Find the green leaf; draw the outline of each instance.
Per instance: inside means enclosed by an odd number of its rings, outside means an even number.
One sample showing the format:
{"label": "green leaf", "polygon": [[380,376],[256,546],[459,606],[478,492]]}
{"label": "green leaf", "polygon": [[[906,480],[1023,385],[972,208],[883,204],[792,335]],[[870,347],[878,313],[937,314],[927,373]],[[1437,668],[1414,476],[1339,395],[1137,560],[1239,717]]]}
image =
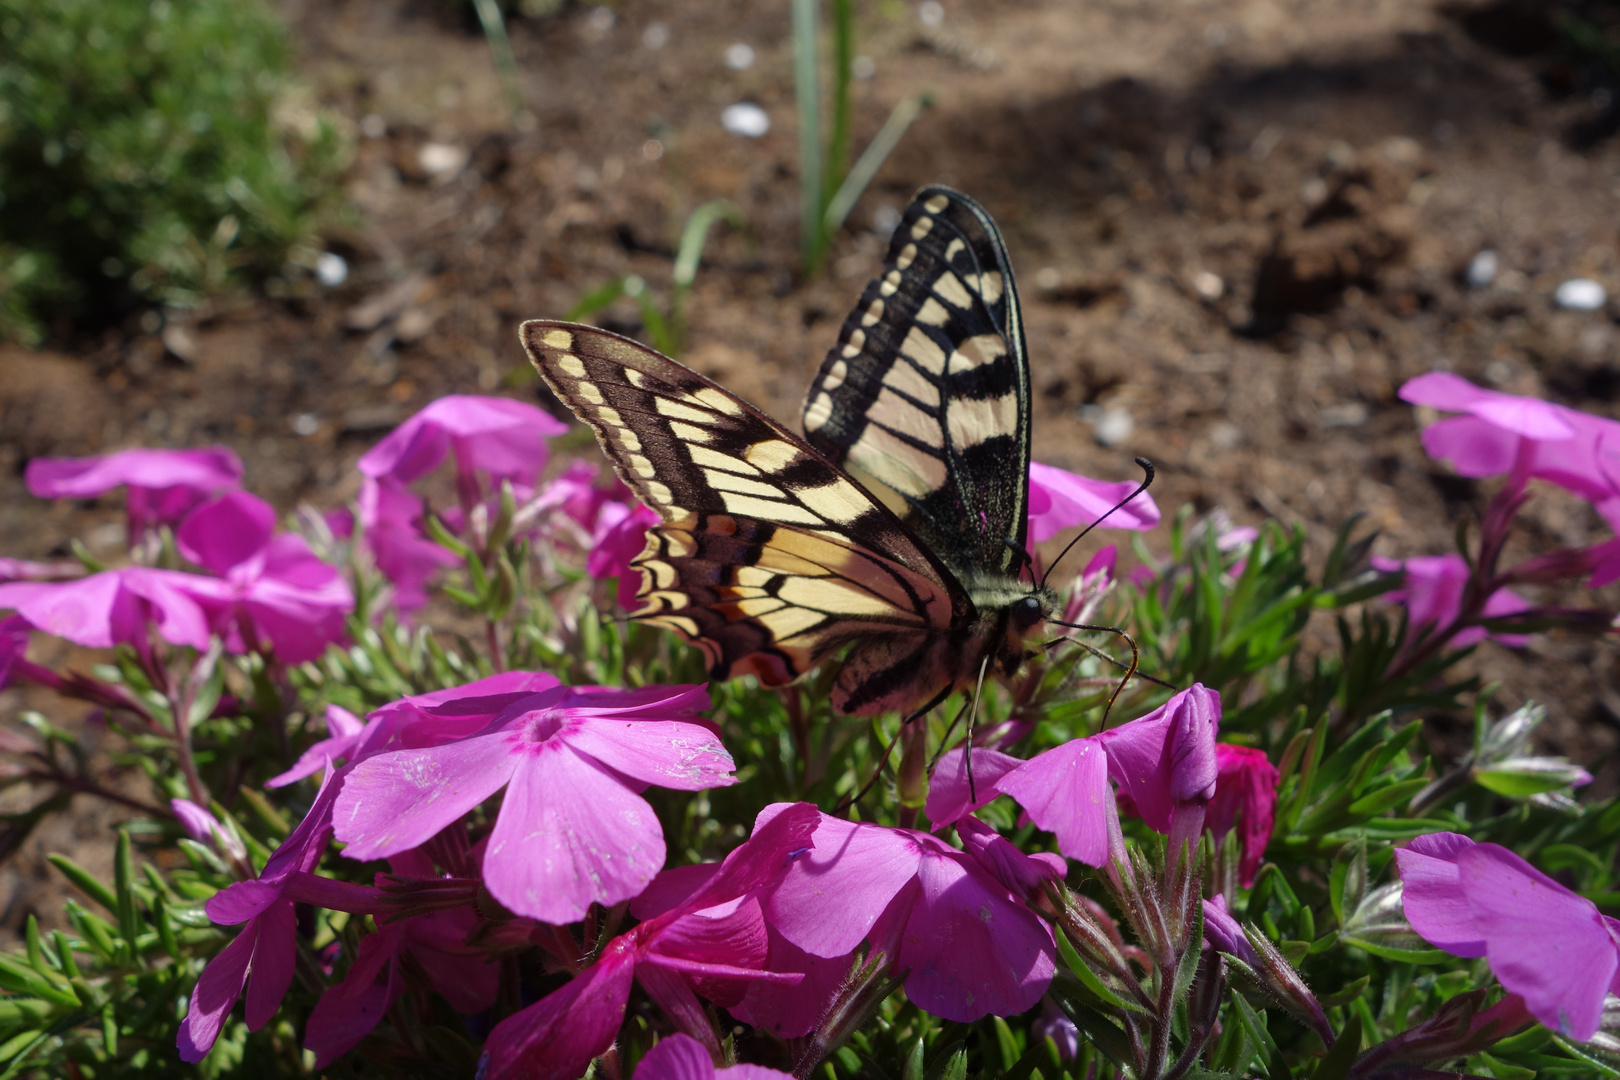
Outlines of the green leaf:
{"label": "green leaf", "polygon": [[1313,1074],[1312,1080],[1346,1080],[1351,1068],[1360,1052],[1362,1040],[1362,1027],[1360,1017],[1352,1013]]}
{"label": "green leaf", "polygon": [[1019,1060],[1020,1056],[1016,1040],[1005,1019],[999,1016],[993,1016],[992,1021],[1003,1069],[1010,1069]]}
{"label": "green leaf", "polygon": [[118,834],[114,870],[116,909],[121,937],[128,954],[126,962],[138,963],[139,959],[134,946],[141,930],[134,891],[135,872],[130,838],[127,830],[120,829]]}
{"label": "green leaf", "polygon": [[1266,1026],[1265,1013],[1254,1010],[1241,993],[1233,992],[1229,998],[1236,1008],[1239,1020],[1255,1045],[1271,1080],[1291,1080],[1290,1071],[1283,1062],[1278,1048]]}
{"label": "green leaf", "polygon": [[1319,996],[1319,1002],[1326,1010],[1344,1005],[1364,994],[1370,983],[1370,976],[1363,976],[1347,984],[1331,994]]}
{"label": "green leaf", "polygon": [[1141,1006],[1116,994],[1105,985],[1097,974],[1090,969],[1079,955],[1065,933],[1060,931],[1055,937],[1060,955],[1068,968],[1086,989],[1102,1002],[1115,1008],[1145,1014]]}
{"label": "green leaf", "polygon": [[52,853],[47,855],[47,860],[66,877],[74,885],[110,913],[116,913],[118,909],[118,901],[115,893],[86,870],[65,855]]}
{"label": "green leaf", "polygon": [[1399,781],[1381,788],[1351,803],[1346,813],[1358,818],[1369,818],[1379,814],[1386,810],[1409,801],[1411,797],[1428,785],[1429,781],[1424,777],[1419,777],[1404,781]]}

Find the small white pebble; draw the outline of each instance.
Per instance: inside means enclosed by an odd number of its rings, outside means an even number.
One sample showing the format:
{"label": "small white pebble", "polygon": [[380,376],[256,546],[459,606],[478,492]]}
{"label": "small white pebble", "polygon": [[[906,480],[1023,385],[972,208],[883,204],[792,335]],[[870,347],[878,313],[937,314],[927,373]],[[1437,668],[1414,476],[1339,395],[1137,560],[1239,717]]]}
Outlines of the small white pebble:
{"label": "small white pebble", "polygon": [[1207,301],[1216,301],[1224,294],[1225,285],[1223,279],[1215,273],[1206,270],[1198,273],[1193,280],[1194,287],[1200,297]]}
{"label": "small white pebble", "polygon": [[319,418],[315,414],[306,412],[295,415],[290,422],[295,434],[306,437],[313,435],[319,430],[320,424]]}
{"label": "small white pebble", "polygon": [[942,25],[945,15],[944,6],[937,0],[926,0],[918,6],[918,18],[925,26],[936,27]]}
{"label": "small white pebble", "polygon": [[1606,290],[1598,282],[1588,279],[1579,278],[1566,281],[1559,285],[1554,295],[1555,303],[1561,308],[1586,311],[1597,310],[1605,305],[1607,298]]}
{"label": "small white pebble", "polygon": [[876,69],[875,61],[869,56],[863,55],[857,55],[851,62],[851,73],[854,78],[862,80],[870,79],[875,75]]}
{"label": "small white pebble", "polygon": [[1134,419],[1128,411],[1122,408],[1104,408],[1092,422],[1094,439],[1102,446],[1113,447],[1121,445],[1130,437],[1134,430]]}
{"label": "small white pebble", "polygon": [[747,70],[755,63],[755,50],[747,43],[739,42],[731,45],[725,50],[724,59],[727,66],[735,70]]}
{"label": "small white pebble", "polygon": [[450,179],[464,167],[469,157],[468,150],[450,143],[429,142],[422,145],[418,152],[418,163],[422,169],[436,179],[443,180]]}
{"label": "small white pebble", "polygon": [[644,159],[650,162],[654,162],[660,160],[664,154],[665,147],[659,139],[648,139],[643,143],[641,152]]}
{"label": "small white pebble", "polygon": [[1496,278],[1499,267],[1499,260],[1496,252],[1491,249],[1483,249],[1474,256],[1467,267],[1465,278],[1468,285],[1474,288],[1483,288],[1489,286]]}
{"label": "small white pebble", "polygon": [[613,28],[616,22],[616,15],[612,8],[602,5],[593,8],[586,18],[586,26],[596,34],[604,34]]}
{"label": "small white pebble", "polygon": [[758,139],[770,130],[770,120],[768,114],[759,105],[749,102],[739,102],[726,107],[721,114],[721,122],[726,131],[738,135]]}
{"label": "small white pebble", "polygon": [[1061,275],[1055,267],[1046,266],[1037,271],[1034,278],[1036,286],[1045,291],[1055,290],[1061,282]]}
{"label": "small white pebble", "polygon": [[642,34],[642,43],[645,48],[651,51],[658,51],[668,45],[671,36],[669,26],[662,22],[652,22],[646,26]]}
{"label": "small white pebble", "polygon": [[359,129],[363,137],[370,139],[380,139],[387,134],[388,126],[385,118],[377,113],[369,113],[360,120]]}
{"label": "small white pebble", "polygon": [[323,252],[318,256],[315,266],[315,276],[321,285],[328,288],[334,288],[342,284],[346,280],[349,270],[347,262],[340,255],[330,252]]}
{"label": "small white pebble", "polygon": [[901,210],[892,203],[885,203],[878,206],[873,212],[872,221],[874,231],[881,236],[888,236],[899,226],[901,218]]}

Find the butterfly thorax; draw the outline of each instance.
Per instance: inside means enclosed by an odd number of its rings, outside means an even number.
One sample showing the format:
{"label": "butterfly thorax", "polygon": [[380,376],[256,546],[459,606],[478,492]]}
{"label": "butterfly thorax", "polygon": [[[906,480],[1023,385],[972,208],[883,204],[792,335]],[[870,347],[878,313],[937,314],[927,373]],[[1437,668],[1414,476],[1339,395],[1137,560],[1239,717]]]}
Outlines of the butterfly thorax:
{"label": "butterfly thorax", "polygon": [[[1026,641],[1058,608],[1060,600],[1055,590],[1043,585],[1032,585],[1016,578],[982,573],[962,575],[962,583],[977,612],[972,637],[981,658],[988,653],[992,661],[991,673],[1010,678],[1017,676],[1031,653]],[[976,677],[978,664],[974,664],[973,673]]]}

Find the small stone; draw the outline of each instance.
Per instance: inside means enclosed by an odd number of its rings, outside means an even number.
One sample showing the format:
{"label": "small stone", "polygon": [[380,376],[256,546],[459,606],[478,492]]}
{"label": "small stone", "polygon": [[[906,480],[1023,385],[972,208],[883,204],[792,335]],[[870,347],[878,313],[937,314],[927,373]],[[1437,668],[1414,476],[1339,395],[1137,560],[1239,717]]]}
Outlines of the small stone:
{"label": "small stone", "polygon": [[735,70],[748,70],[754,63],[756,58],[754,49],[746,43],[739,42],[731,45],[725,50],[724,59],[727,66]]}
{"label": "small stone", "polygon": [[642,34],[642,45],[650,51],[657,51],[662,49],[669,43],[671,35],[669,26],[662,22],[652,22],[645,27]]}
{"label": "small stone", "polygon": [[726,107],[721,114],[721,123],[727,132],[746,137],[757,138],[766,134],[770,128],[770,120],[768,114],[759,105],[749,102],[739,102]]}
{"label": "small stone", "polygon": [[926,0],[918,6],[918,18],[926,27],[937,27],[943,24],[945,15],[944,6],[937,0]]}
{"label": "small stone", "polygon": [[469,158],[469,153],[465,148],[449,143],[430,142],[422,145],[418,152],[418,163],[422,170],[438,181],[442,183],[454,178],[466,164]]}
{"label": "small stone", "polygon": [[1134,419],[1128,410],[1117,408],[1102,408],[1092,420],[1093,436],[1100,445],[1107,447],[1115,447],[1124,443],[1134,431]]}
{"label": "small stone", "polygon": [[1468,285],[1474,288],[1483,288],[1489,286],[1496,278],[1499,267],[1499,258],[1493,249],[1483,249],[1472,258],[1466,270],[1465,277]]}
{"label": "small stone", "polygon": [[348,275],[349,270],[347,262],[340,255],[330,252],[323,252],[318,256],[315,266],[315,275],[320,284],[327,288],[334,288],[344,283]]}
{"label": "small stone", "polygon": [[387,134],[388,128],[387,121],[382,115],[375,113],[369,113],[360,120],[359,128],[361,135],[368,139],[381,139]]}
{"label": "small stone", "polygon": [[1212,302],[1219,299],[1224,293],[1225,286],[1223,280],[1219,275],[1206,270],[1196,274],[1193,281],[1194,288],[1204,300]]}
{"label": "small stone", "polygon": [[861,80],[871,79],[875,75],[876,69],[875,62],[872,57],[865,55],[857,55],[851,62],[851,73],[854,78]]}
{"label": "small stone", "polygon": [[885,203],[878,206],[874,211],[872,216],[873,230],[881,236],[888,236],[899,226],[902,214],[899,208],[891,203]]}
{"label": "small stone", "polygon": [[1607,300],[1607,293],[1603,286],[1597,282],[1589,279],[1578,278],[1565,281],[1557,287],[1554,296],[1555,303],[1560,307],[1573,310],[1590,311],[1602,308]]}
{"label": "small stone", "polygon": [[291,426],[295,434],[305,437],[313,436],[320,428],[320,420],[315,414],[306,412],[295,415],[291,421]]}

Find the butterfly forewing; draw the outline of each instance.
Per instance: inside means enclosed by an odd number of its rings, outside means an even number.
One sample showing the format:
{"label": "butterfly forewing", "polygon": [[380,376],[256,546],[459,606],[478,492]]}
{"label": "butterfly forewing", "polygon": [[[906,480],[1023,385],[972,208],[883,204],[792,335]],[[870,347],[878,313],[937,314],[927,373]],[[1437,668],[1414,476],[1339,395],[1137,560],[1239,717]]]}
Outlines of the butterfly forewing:
{"label": "butterfly forewing", "polygon": [[807,394],[803,422],[808,441],[882,498],[927,545],[945,556],[951,567],[983,574],[1014,574],[1025,547],[1030,395],[1020,310],[1010,265],[998,231],[988,214],[966,195],[934,186],[919,193],[904,214],[889,248],[883,275],[869,283]]}
{"label": "butterfly forewing", "polygon": [[[855,639],[879,638],[890,651],[926,652],[929,641],[943,639],[971,607],[958,583],[889,511],[795,434],[714,383],[637,342],[589,326],[533,320],[520,333],[533,361],[551,390],[594,429],[621,478],[655,511],[663,523],[650,530],[646,548],[631,565],[640,574],[639,607],[630,617],[675,630],[705,650],[713,674],[720,678],[751,672],[770,685],[783,685]],[[895,677],[858,669],[842,684],[841,698],[867,712],[915,693],[908,685],[898,685]],[[900,684],[922,677],[914,664]]]}

